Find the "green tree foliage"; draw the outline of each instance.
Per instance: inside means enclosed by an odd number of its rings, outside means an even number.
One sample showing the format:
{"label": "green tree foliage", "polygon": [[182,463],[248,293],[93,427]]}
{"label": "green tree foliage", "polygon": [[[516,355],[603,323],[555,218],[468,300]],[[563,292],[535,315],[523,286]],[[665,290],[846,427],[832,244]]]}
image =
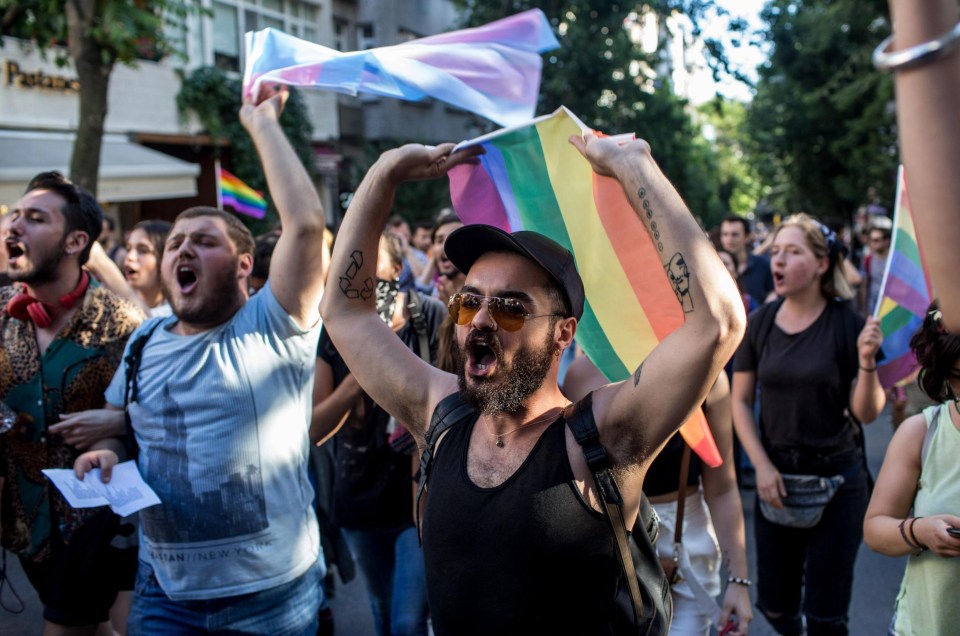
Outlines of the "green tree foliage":
{"label": "green tree foliage", "polygon": [[[719,223],[729,204],[720,197],[720,169],[714,149],[703,138],[699,128],[691,119],[686,102],[674,95],[667,80],[657,79],[651,84],[644,73],[658,65],[657,54],[647,55],[631,39],[624,25],[638,19],[638,12],[652,10],[662,18],[674,11],[682,12],[693,20],[695,24],[710,12],[717,13],[715,3],[709,0],[661,0],[645,3],[625,3],[608,0],[562,0],[486,2],[482,0],[460,0],[465,26],[478,25],[534,7],[542,9],[553,26],[561,46],[558,50],[546,53],[538,113],[549,113],[561,105],[566,106],[592,128],[609,133],[634,132],[649,142],[658,163],[684,198],[692,211],[707,226]],[[728,66],[719,43],[713,42],[713,61],[718,73]]]}
{"label": "green tree foliage", "polygon": [[55,45],[65,45],[66,49],[56,49],[56,58],[60,65],[72,61],[80,84],[78,129],[71,161],[70,178],[94,193],[97,189],[101,142],[107,110],[107,97],[111,72],[117,63],[134,65],[138,59],[156,60],[182,49],[179,26],[186,15],[195,10],[195,5],[187,0],[0,0],[0,34],[32,41],[43,53]]}
{"label": "green tree foliage", "polygon": [[890,31],[884,17],[886,4],[883,0],[770,0],[762,15],[768,26],[766,38],[772,48],[769,61],[760,68],[757,94],[749,109],[747,123],[750,151],[758,173],[769,187],[768,196],[775,210],[784,213],[802,210],[823,218],[846,219],[865,200],[868,187],[875,186],[883,201],[893,202],[896,161],[891,78],[874,70],[869,60],[873,47]]}
{"label": "green tree foliage", "polygon": [[[238,115],[241,105],[241,83],[239,79],[228,77],[220,68],[204,67],[183,78],[181,88],[177,96],[177,106],[182,116],[194,115],[213,141],[218,155],[229,148],[229,163],[226,168],[251,187],[264,193],[269,203],[267,213],[262,221],[240,216],[255,235],[279,226],[279,218],[266,185],[265,176],[251,138],[240,122]],[[281,125],[300,159],[310,174],[314,177],[314,159],[311,141],[313,130],[308,111],[297,89],[290,88],[290,95],[280,120]]]}
{"label": "green tree foliage", "polygon": [[701,106],[697,111],[706,128],[709,128],[718,162],[720,177],[719,197],[726,205],[730,212],[745,215],[756,210],[763,192],[756,170],[746,158],[744,146],[746,118],[746,105],[742,102],[718,98]]}

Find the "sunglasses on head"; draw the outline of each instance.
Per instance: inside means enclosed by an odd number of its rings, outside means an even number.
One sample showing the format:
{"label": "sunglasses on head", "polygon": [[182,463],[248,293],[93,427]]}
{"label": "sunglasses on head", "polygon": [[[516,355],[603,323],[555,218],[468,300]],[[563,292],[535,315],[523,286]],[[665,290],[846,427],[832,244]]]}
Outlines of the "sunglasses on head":
{"label": "sunglasses on head", "polygon": [[461,326],[469,324],[480,310],[485,300],[488,304],[488,312],[500,328],[512,332],[521,329],[527,319],[531,318],[560,315],[555,313],[539,314],[530,314],[519,299],[484,296],[461,292],[451,296],[448,303],[448,310],[451,317],[456,324]]}

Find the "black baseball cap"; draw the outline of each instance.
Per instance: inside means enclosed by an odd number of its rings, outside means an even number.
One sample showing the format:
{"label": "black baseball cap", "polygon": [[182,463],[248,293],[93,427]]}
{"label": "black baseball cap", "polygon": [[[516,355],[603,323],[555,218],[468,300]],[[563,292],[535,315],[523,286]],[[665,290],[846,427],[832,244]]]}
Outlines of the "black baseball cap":
{"label": "black baseball cap", "polygon": [[570,251],[546,236],[532,231],[520,231],[509,233],[490,225],[474,224],[458,228],[445,239],[444,250],[448,259],[461,271],[466,273],[481,256],[492,251],[504,251],[516,253],[535,262],[557,282],[564,291],[575,318],[580,319],[583,313],[585,296],[583,282],[576,268],[574,258]]}

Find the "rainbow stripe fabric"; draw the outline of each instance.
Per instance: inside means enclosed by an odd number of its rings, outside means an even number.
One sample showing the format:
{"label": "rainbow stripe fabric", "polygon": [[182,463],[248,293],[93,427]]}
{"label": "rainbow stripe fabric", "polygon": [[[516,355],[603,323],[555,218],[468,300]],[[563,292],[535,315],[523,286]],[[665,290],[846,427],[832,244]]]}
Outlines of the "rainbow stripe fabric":
{"label": "rainbow stripe fabric", "polygon": [[239,213],[259,219],[264,217],[267,206],[267,202],[261,193],[253,189],[241,180],[226,170],[219,168],[219,190],[221,207],[230,207]]}
{"label": "rainbow stripe fabric", "polygon": [[[615,179],[598,176],[567,138],[590,130],[563,106],[554,113],[520,126],[506,129],[460,144],[460,148],[480,144],[485,151],[478,164],[461,165],[450,171],[451,199],[463,222],[489,224],[508,231],[531,230],[544,234],[573,252],[586,292],[585,309],[577,331],[577,341],[591,360],[610,381],[626,380],[660,341],[683,323],[683,315],[651,238]],[[681,434],[694,451],[712,467],[721,464],[721,458],[701,412],[682,426]]]}
{"label": "rainbow stripe fabric", "polygon": [[246,34],[246,64],[243,83],[244,95],[257,95],[262,82],[326,89],[349,94],[367,93],[411,101],[419,101],[431,97],[487,118],[501,125],[517,124],[533,118],[539,93],[542,64],[541,53],[560,47],[542,10],[533,9],[481,26],[418,39],[401,44],[345,53],[293,37],[272,28]]}
{"label": "rainbow stripe fabric", "polygon": [[893,232],[878,303],[873,316],[879,319],[884,339],[882,347],[885,358],[878,363],[878,373],[881,384],[886,388],[893,386],[912,375],[919,368],[915,357],[909,345],[910,338],[921,326],[933,297],[931,284],[923,264],[922,254],[916,237],[903,167],[899,167]]}

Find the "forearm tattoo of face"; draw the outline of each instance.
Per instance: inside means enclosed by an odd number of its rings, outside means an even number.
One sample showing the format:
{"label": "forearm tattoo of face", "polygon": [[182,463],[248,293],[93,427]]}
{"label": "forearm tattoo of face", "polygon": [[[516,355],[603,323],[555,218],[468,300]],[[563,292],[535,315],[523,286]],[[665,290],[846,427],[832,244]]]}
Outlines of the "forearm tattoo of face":
{"label": "forearm tattoo of face", "polygon": [[350,262],[343,276],[339,277],[339,288],[346,298],[355,300],[356,299],[369,300],[372,296],[375,290],[375,282],[373,278],[367,278],[362,282],[362,286],[358,288],[354,286],[354,282],[363,264],[363,252],[356,250],[350,254]]}
{"label": "forearm tattoo of face", "polygon": [[664,267],[672,287],[680,303],[684,313],[689,313],[693,311],[693,305],[689,287],[690,279],[688,268],[683,256],[678,251]]}

